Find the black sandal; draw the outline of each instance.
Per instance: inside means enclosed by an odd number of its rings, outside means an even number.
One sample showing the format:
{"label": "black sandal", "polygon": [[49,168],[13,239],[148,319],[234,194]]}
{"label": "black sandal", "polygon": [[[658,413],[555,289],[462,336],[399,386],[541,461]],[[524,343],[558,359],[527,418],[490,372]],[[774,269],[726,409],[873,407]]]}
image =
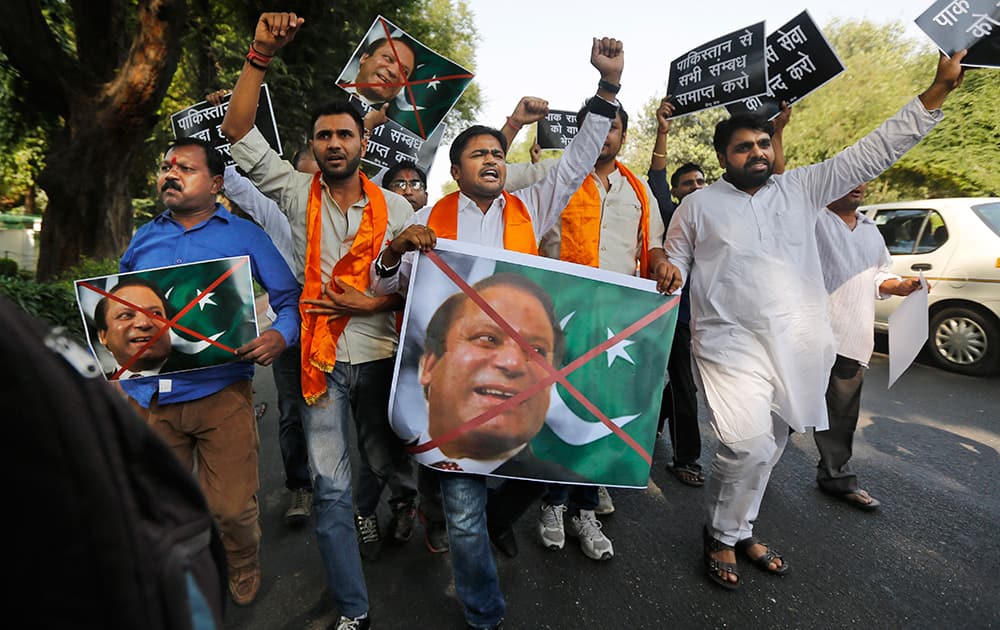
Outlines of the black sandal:
{"label": "black sandal", "polygon": [[[736,590],[740,584],[737,564],[725,562],[713,558],[710,554],[725,550],[731,550],[735,548],[725,544],[715,538],[711,537],[706,526],[703,530],[704,560],[707,577],[716,584],[728,590]],[[738,582],[732,582],[719,574],[719,571],[737,576]]]}
{"label": "black sandal", "polygon": [[[768,573],[781,576],[787,574],[789,570],[789,565],[780,553],[770,545],[751,536],[751,537],[738,541],[735,546],[736,550],[744,554],[754,565]],[[751,557],[749,553],[749,548],[757,544],[764,546],[768,550],[763,554],[755,558]],[[771,569],[769,565],[776,559],[781,560],[781,564],[775,569]]]}

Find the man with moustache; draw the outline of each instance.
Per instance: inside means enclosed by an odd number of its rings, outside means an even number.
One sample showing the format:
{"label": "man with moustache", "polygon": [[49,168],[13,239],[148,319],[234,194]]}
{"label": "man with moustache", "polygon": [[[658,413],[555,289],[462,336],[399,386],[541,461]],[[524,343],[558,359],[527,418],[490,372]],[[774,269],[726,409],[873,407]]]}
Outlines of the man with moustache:
{"label": "man with moustache", "polygon": [[767,481],[787,442],[790,428],[801,432],[808,426],[827,428],[827,412],[823,397],[835,353],[835,341],[828,321],[826,292],[816,244],[817,210],[885,170],[929,132],[943,116],[939,108],[963,78],[961,51],[949,59],[941,55],[932,85],[876,130],[827,161],[773,176],[772,125],[757,118],[739,115],[717,124],[713,142],[724,177],[681,202],[667,232],[666,251],[685,277],[690,273],[692,304],[692,352],[719,443],[707,487],[707,521],[703,531],[706,577],[730,590],[739,586],[736,550],[765,572],[781,575],[788,572],[789,563],[772,547],[751,535]]}
{"label": "man with moustache", "polygon": [[[539,238],[555,225],[566,204],[593,167],[616,115],[615,95],[620,88],[623,57],[621,42],[609,38],[592,40],[591,63],[602,73],[596,97],[590,100],[589,114],[558,164],[538,183],[513,193],[505,192],[507,140],[499,130],[482,126],[469,127],[456,138],[450,148],[451,172],[460,189],[413,216],[408,227],[383,250],[372,268],[372,280],[379,294],[394,293],[407,287],[416,251],[433,248],[437,236],[537,255]],[[464,607],[469,628],[499,628],[506,608],[487,534],[487,490],[485,477],[457,472],[441,474],[441,488],[445,506],[456,589]],[[512,485],[508,480],[490,499],[489,531],[510,531],[509,519],[521,513],[539,495],[538,484],[527,482]],[[654,271],[662,291],[679,284],[679,277],[668,273],[673,267],[664,260]],[[544,102],[526,96],[518,106],[528,118],[530,110],[547,108]],[[508,555],[516,552],[516,546],[506,546]],[[494,516],[503,518],[505,522],[495,523]]]}
{"label": "man with moustache", "polygon": [[831,322],[837,349],[836,359],[830,372],[826,395],[830,429],[813,433],[820,458],[817,468],[817,482],[821,490],[860,510],[871,511],[877,509],[880,502],[859,486],[857,474],[849,466],[858,419],[863,380],[874,345],[875,299],[886,299],[892,295],[905,296],[920,288],[920,279],[904,280],[891,272],[891,258],[875,222],[857,210],[864,200],[867,183],[863,183],[843,197],[832,202],[820,213],[816,226],[816,237],[825,286],[829,296]]}
{"label": "man with moustache", "polygon": [[[310,127],[311,148],[321,170],[314,175],[299,173],[273,151],[253,124],[260,87],[271,58],[293,39],[305,20],[292,13],[263,13],[257,23],[252,47],[235,87],[220,131],[230,140],[232,157],[264,194],[274,199],[290,220],[296,276],[303,285],[302,391],[306,404],[302,411],[310,462],[314,477],[314,506],[318,544],[327,573],[328,585],[340,615],[337,628],[365,629],[370,626],[368,596],[361,564],[359,539],[371,559],[378,552],[379,534],[374,512],[385,484],[390,486],[395,529],[401,533],[412,524],[416,487],[409,457],[388,425],[387,410],[397,339],[393,312],[403,304],[400,295],[374,296],[369,288],[369,266],[385,242],[396,236],[413,213],[408,201],[371,183],[358,169],[366,147],[363,118],[346,100],[329,101],[314,110]],[[353,416],[357,425],[362,459],[375,475],[358,480],[357,514],[353,514],[347,421]]]}
{"label": "man with moustache", "polygon": [[[648,186],[616,159],[627,138],[628,114],[620,107],[590,174],[570,199],[560,218],[560,223],[545,234],[540,244],[540,252],[545,256],[625,274],[647,276],[665,256],[662,246],[664,229],[656,199]],[[549,549],[562,549],[565,543],[564,512],[569,512],[569,533],[579,539],[582,552],[593,560],[609,560],[614,554],[612,542],[604,533],[597,515],[603,493],[606,513],[615,510],[606,489],[585,485],[550,484],[543,497],[538,529],[543,544]],[[545,160],[537,163],[521,165],[516,170],[516,176],[508,178],[506,188],[513,191],[542,177],[558,160]],[[522,121],[512,116],[503,129],[509,141]],[[581,125],[588,115],[586,104],[577,115],[577,123]]]}
{"label": "man with moustache", "polygon": [[174,451],[188,470],[197,470],[199,482],[221,531],[229,566],[229,592],[236,604],[247,605],[254,600],[262,583],[259,559],[258,456],[259,441],[252,401],[253,362],[268,366],[288,345],[297,342],[299,322],[297,307],[299,290],[290,271],[267,235],[251,222],[233,216],[215,201],[222,186],[224,164],[221,156],[209,143],[193,137],[175,140],[162,159],[157,185],[167,210],[137,231],[119,264],[122,273],[233,256],[249,256],[253,276],[266,291],[277,318],[272,327],[256,339],[237,349],[238,362],[156,378],[141,378],[119,381],[134,408]]}
{"label": "man with moustache", "polygon": [[358,71],[354,79],[347,81],[353,86],[346,89],[361,96],[371,106],[391,101],[400,93],[406,80],[415,67],[415,54],[410,44],[399,38],[388,39],[381,37],[369,43],[360,57]]}
{"label": "man with moustache", "polygon": [[[132,277],[121,280],[107,293],[125,300],[126,304],[105,296],[96,305],[94,315],[99,340],[113,356],[117,367],[108,375],[116,380],[157,375],[166,362],[171,350],[171,342],[169,331],[163,333],[150,345],[144,349],[165,324],[151,315],[168,320],[167,301],[159,288],[144,279]],[[142,353],[136,356],[141,349]]]}

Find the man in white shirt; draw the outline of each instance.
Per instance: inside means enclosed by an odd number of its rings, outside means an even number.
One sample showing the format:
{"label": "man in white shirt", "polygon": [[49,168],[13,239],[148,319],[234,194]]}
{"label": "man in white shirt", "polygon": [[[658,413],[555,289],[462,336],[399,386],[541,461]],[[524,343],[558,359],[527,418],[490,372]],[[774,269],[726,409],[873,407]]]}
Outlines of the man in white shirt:
{"label": "man in white shirt", "polygon": [[859,509],[872,511],[881,503],[859,487],[857,476],[849,465],[858,418],[863,380],[874,345],[874,299],[886,299],[891,295],[905,296],[920,288],[920,279],[904,280],[890,272],[891,259],[881,234],[872,220],[858,211],[868,186],[862,184],[843,197],[832,202],[821,212],[816,225],[817,245],[826,288],[829,295],[830,317],[837,348],[837,356],[830,374],[826,395],[830,429],[813,433],[820,456],[817,471],[817,482],[821,490]]}
{"label": "man in white shirt", "polygon": [[939,109],[948,94],[962,82],[961,52],[949,59],[942,56],[932,85],[871,134],[827,161],[772,176],[775,155],[771,143],[772,125],[752,117],[740,116],[718,123],[713,143],[725,176],[699,192],[686,197],[671,220],[666,243],[667,254],[685,277],[690,273],[692,304],[692,352],[709,409],[710,422],[719,439],[707,488],[707,521],[703,532],[706,575],[717,584],[731,590],[739,585],[736,549],[767,573],[784,574],[790,565],[773,549],[751,536],[769,476],[787,442],[789,427],[800,432],[810,425],[826,429],[827,413],[823,396],[835,355],[834,337],[828,322],[826,293],[815,238],[816,211],[889,167],[933,128],[943,115]]}

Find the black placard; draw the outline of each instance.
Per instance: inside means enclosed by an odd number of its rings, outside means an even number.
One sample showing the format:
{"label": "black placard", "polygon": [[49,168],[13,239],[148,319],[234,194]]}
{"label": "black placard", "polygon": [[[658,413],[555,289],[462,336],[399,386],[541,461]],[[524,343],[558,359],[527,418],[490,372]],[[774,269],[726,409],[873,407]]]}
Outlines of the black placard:
{"label": "black placard", "polygon": [[[427,139],[423,139],[397,122],[390,119],[374,129],[368,138],[364,161],[386,169],[402,162],[416,163],[425,173],[429,173],[438,147],[441,141],[445,127],[440,125]],[[369,104],[352,94],[349,100],[363,115],[373,109]]]}
{"label": "black placard", "polygon": [[1000,67],[1000,2],[996,0],[937,0],[915,20],[917,26],[923,30],[942,51],[949,56],[962,49],[969,49],[969,53],[963,61],[963,66],[984,67]]}
{"label": "black placard", "polygon": [[557,110],[550,110],[547,116],[537,122],[537,142],[542,149],[565,149],[576,135],[578,131],[577,112]]}
{"label": "black placard", "polygon": [[671,62],[669,70],[668,92],[674,105],[674,117],[692,113],[765,93],[767,89],[767,71],[764,55],[764,22],[760,22],[715,39],[685,54]]}
{"label": "black placard", "polygon": [[[175,138],[197,137],[207,141],[222,153],[227,165],[235,164],[230,154],[230,143],[222,134],[219,128],[229,105],[231,95],[226,95],[220,105],[214,106],[205,101],[200,102],[171,115],[171,125]],[[273,149],[281,156],[282,149],[267,87],[265,83],[261,88],[255,119],[255,125]]]}
{"label": "black placard", "polygon": [[766,38],[765,57],[768,68],[768,91],[763,95],[755,96],[726,106],[731,115],[754,113],[770,119],[779,114],[781,100],[791,104],[801,99],[844,71],[843,64],[807,11],[803,11]]}

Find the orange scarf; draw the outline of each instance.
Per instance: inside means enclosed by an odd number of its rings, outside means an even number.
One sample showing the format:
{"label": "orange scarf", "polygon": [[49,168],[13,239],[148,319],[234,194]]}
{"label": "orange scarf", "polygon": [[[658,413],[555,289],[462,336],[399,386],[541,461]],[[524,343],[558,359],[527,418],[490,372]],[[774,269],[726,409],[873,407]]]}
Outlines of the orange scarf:
{"label": "orange scarf", "polygon": [[[332,290],[339,291],[333,283],[333,277],[339,277],[346,283],[363,292],[369,288],[369,271],[371,264],[382,248],[388,223],[388,213],[385,199],[380,189],[359,173],[363,190],[369,201],[365,209],[350,251],[335,263],[329,282]],[[302,394],[307,404],[313,404],[327,392],[326,374],[335,367],[337,342],[350,320],[348,316],[334,318],[306,313],[306,308],[313,308],[300,300],[302,357],[301,366]],[[305,260],[305,283],[300,299],[323,299],[324,282],[321,271],[322,229],[322,196],[321,173],[317,172],[313,179],[307,206],[307,244]]]}
{"label": "orange scarf", "polygon": [[[537,242],[530,216],[526,207],[520,199],[503,191],[505,201],[504,212],[504,249],[538,255]],[[432,229],[437,237],[457,240],[458,216],[458,202],[459,192],[456,191],[444,197],[433,206],[426,225]]]}
{"label": "orange scarf", "polygon": [[[561,216],[560,260],[596,267],[599,267],[599,245],[601,229],[601,214],[602,204],[597,182],[589,174],[583,184],[573,196]],[[615,165],[631,186],[640,202],[641,210],[640,222],[641,244],[639,255],[641,277],[648,277],[649,217],[649,203],[645,187],[641,181],[621,163],[616,160]]]}

